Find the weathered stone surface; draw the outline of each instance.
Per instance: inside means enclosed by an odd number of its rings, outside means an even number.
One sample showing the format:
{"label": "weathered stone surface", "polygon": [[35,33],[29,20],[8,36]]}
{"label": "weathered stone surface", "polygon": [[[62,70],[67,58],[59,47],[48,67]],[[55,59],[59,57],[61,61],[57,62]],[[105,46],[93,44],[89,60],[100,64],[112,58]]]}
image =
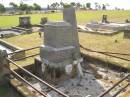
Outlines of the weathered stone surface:
{"label": "weathered stone surface", "polygon": [[130,23],[123,24],[117,23],[104,23],[106,24],[102,23],[95,24],[91,23],[89,23],[85,26],[91,28],[93,30],[107,30],[120,31],[129,30],[130,28]]}
{"label": "weathered stone surface", "polygon": [[4,76],[5,78],[5,75],[9,74],[9,64],[7,58],[6,60],[7,54],[7,52],[5,51],[0,50],[0,84],[4,84],[2,83],[6,82]]}
{"label": "weathered stone surface", "polygon": [[[44,76],[45,79],[49,79],[54,81],[58,79],[61,79],[66,76],[67,77],[71,77],[77,75],[78,69],[76,68],[78,68],[77,64],[78,64],[82,61],[79,59],[81,59],[79,46],[79,42],[77,29],[77,25],[75,12],[74,8],[67,8],[63,10],[64,21],[54,22],[47,22],[44,26],[44,45],[41,46],[40,51],[40,55],[42,62],[42,72]],[[70,67],[71,65],[71,69],[67,70],[69,69],[66,70],[66,68]],[[41,73],[40,75],[42,75]]]}
{"label": "weathered stone surface", "polygon": [[63,21],[59,22],[47,22],[44,26],[45,31],[44,29],[45,34],[44,32],[44,36],[45,40],[44,38],[44,43],[46,46],[50,46],[56,48],[60,48],[68,46],[72,46],[72,43],[75,42],[71,39],[73,38],[72,33],[72,28],[71,30],[72,26],[68,23]]}
{"label": "weathered stone surface", "polygon": [[77,23],[76,18],[75,9],[72,7],[68,7],[70,8],[65,8],[63,11],[63,17],[64,21],[65,21],[71,24],[72,28],[72,34],[73,46],[77,47],[76,48],[76,53],[77,51],[76,57],[79,58],[80,56],[80,54],[79,41],[77,27]]}

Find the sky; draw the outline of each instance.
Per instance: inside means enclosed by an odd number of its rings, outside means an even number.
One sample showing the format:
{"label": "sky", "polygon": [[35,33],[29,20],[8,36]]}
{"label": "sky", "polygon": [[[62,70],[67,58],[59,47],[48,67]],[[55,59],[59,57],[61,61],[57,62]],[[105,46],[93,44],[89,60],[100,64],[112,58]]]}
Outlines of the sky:
{"label": "sky", "polygon": [[[107,8],[110,9],[112,9],[116,7],[120,8],[129,9],[130,9],[130,0],[62,0],[62,2],[66,3],[75,2],[79,2],[83,4],[89,2],[91,3],[93,8],[94,8],[94,3],[96,2],[100,4],[106,4],[107,3],[111,6]],[[38,3],[39,5],[43,7],[47,7],[48,4],[52,4],[54,2],[59,2],[60,4],[61,0],[22,0],[24,3],[30,4],[30,5],[34,3]],[[15,3],[19,4],[21,0],[4,0],[0,0],[0,3],[2,3],[7,7],[9,7],[9,3],[11,2],[15,2]]]}

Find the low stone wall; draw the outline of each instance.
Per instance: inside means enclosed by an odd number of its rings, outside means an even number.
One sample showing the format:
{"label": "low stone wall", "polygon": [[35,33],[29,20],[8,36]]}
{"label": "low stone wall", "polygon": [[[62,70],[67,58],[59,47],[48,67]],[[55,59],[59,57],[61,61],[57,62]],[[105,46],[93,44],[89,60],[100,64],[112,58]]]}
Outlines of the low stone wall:
{"label": "low stone wall", "polygon": [[[21,49],[23,48],[17,47],[5,41],[1,40],[0,39],[0,44],[8,48],[14,52],[14,51],[17,53],[12,54],[11,57],[13,59],[17,59],[22,58],[26,56],[25,51],[21,51],[19,50],[23,50]],[[20,51],[21,52],[18,52],[16,51]]]}
{"label": "low stone wall", "polygon": [[32,30],[30,29],[25,28],[21,27],[16,27],[18,26],[14,27],[11,27],[13,31],[14,30],[17,31],[21,33],[32,33]]}
{"label": "low stone wall", "polygon": [[[98,31],[100,32],[92,31],[87,31],[77,30],[82,33],[87,33],[100,35],[105,35],[110,36],[117,35],[115,34],[122,33],[118,31],[109,33],[105,33]],[[104,30],[104,32],[105,32],[105,31]]]}
{"label": "low stone wall", "polygon": [[[112,69],[117,71],[130,72],[130,68],[124,67],[119,64],[117,62],[114,62],[110,60],[109,61],[102,58],[101,57],[92,56],[92,55],[86,54],[87,53],[81,52],[81,54],[84,59],[84,61],[88,61],[93,63],[98,63],[100,65],[100,64],[104,64],[104,66],[108,66],[108,68]],[[109,65],[109,66],[108,65]]]}

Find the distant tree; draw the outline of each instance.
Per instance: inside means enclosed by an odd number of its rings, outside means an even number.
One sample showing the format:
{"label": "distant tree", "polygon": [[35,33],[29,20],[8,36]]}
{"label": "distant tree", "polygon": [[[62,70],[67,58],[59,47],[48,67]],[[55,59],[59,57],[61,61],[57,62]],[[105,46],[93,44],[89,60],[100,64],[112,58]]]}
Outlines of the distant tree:
{"label": "distant tree", "polygon": [[9,5],[16,11],[18,9],[18,5],[13,2],[10,2]]}
{"label": "distant tree", "polygon": [[6,10],[4,5],[2,4],[0,4],[0,13],[4,13]]}
{"label": "distant tree", "polygon": [[91,3],[86,3],[86,8],[91,9]]}
{"label": "distant tree", "polygon": [[27,11],[28,9],[28,5],[23,3],[22,1],[19,6],[19,9],[22,11]]}
{"label": "distant tree", "polygon": [[78,2],[77,4],[76,2],[76,8],[79,9],[83,6]]}
{"label": "distant tree", "polygon": [[56,11],[60,5],[57,1],[55,4],[56,6]]}
{"label": "distant tree", "polygon": [[97,2],[93,3],[95,4],[95,9],[98,10],[98,8],[99,4]]}
{"label": "distant tree", "polygon": [[106,11],[107,9],[107,7],[111,6],[107,3],[105,5],[106,7]]}
{"label": "distant tree", "polygon": [[52,3],[50,7],[54,10],[57,10],[60,5],[59,3],[55,2],[56,3]]}
{"label": "distant tree", "polygon": [[28,12],[31,12],[33,10],[33,6],[29,5],[28,8]]}
{"label": "distant tree", "polygon": [[35,3],[33,5],[34,10],[41,10],[41,6]]}
{"label": "distant tree", "polygon": [[60,5],[62,8],[64,5],[64,4],[61,0]]}
{"label": "distant tree", "polygon": [[47,5],[47,10],[50,10],[50,5]]}
{"label": "distant tree", "polygon": [[73,8],[74,6],[75,8],[76,4],[75,2],[71,2],[70,4]]}
{"label": "distant tree", "polygon": [[106,10],[106,5],[104,3],[102,6],[102,10]]}

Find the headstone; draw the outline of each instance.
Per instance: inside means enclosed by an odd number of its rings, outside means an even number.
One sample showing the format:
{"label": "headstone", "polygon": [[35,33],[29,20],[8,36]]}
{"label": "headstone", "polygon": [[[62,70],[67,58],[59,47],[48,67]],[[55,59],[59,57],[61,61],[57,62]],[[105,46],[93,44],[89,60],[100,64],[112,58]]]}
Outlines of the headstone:
{"label": "headstone", "polygon": [[57,81],[57,79],[61,79],[64,77],[70,77],[74,76],[78,74],[78,67],[77,65],[81,63],[83,61],[80,55],[79,40],[78,38],[77,25],[76,19],[75,12],[74,8],[65,8],[63,12],[64,17],[64,21],[56,22],[47,22],[44,26],[44,45],[42,45],[40,51],[40,55],[42,62],[42,72],[44,76],[45,79],[53,81]]}
{"label": "headstone", "polygon": [[19,26],[22,27],[30,27],[31,26],[30,17],[29,16],[25,16],[23,17],[19,17]]}
{"label": "headstone", "polygon": [[108,15],[103,15],[102,19],[102,23],[108,23],[107,16]]}
{"label": "headstone", "polygon": [[42,19],[41,17],[41,21],[40,24],[45,25],[43,24],[47,23],[48,20],[47,17],[43,17]]}

